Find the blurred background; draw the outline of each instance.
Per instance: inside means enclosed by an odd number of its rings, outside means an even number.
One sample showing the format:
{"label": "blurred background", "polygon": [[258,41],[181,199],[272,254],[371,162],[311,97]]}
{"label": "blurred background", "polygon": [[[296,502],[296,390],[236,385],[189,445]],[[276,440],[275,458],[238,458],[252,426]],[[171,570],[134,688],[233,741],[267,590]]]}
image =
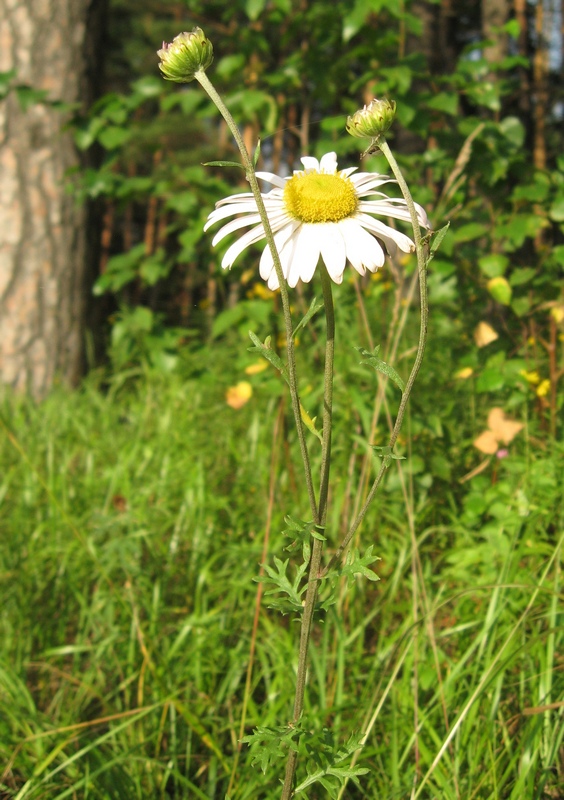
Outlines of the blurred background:
{"label": "blurred background", "polygon": [[[283,727],[291,716],[297,624],[276,592],[261,598],[263,565],[287,560],[288,580],[295,580],[301,551],[284,532],[284,517],[308,514],[284,380],[249,348],[249,329],[284,354],[278,294],[268,291],[258,275],[259,246],[243,255],[229,273],[219,267],[229,240],[214,250],[202,225],[218,199],[247,189],[240,170],[202,166],[207,161],[238,158],[227,128],[197,83],[169,84],[159,74],[156,50],[180,32],[200,25],[213,43],[216,58],[207,73],[226,100],[251,151],[262,140],[260,167],[286,176],[302,156],[337,151],[340,166],[388,172],[381,156],[360,157],[368,144],[345,135],[346,117],[375,97],[394,99],[399,110],[389,138],[416,200],[426,208],[434,228],[451,227],[430,266],[429,343],[394,462],[354,544],[361,556],[373,545],[379,582],[341,575],[332,588],[335,602],[316,621],[306,713],[313,740],[300,754],[298,782],[317,770],[325,780],[297,796],[431,800],[563,800],[564,653],[562,607],[564,298],[563,7],[552,0],[415,0],[254,0],[162,2],[151,0],[0,1],[0,794],[1,800],[277,798],[283,761],[275,747],[253,765],[255,751],[239,741],[258,726]],[[415,355],[419,316],[414,257],[405,257],[362,279],[350,268],[335,293],[337,324],[334,460],[326,552],[331,556],[365,498],[378,462],[370,445],[385,446],[400,397],[397,390],[363,366],[355,347],[373,348],[405,378]],[[324,324],[320,313],[298,334],[297,353],[302,403],[311,417],[320,419]],[[339,746],[366,771],[358,785],[327,773]],[[291,293],[296,322],[321,290],[315,280]],[[320,468],[314,435],[310,440],[314,473]],[[366,746],[352,757],[361,734]]]}

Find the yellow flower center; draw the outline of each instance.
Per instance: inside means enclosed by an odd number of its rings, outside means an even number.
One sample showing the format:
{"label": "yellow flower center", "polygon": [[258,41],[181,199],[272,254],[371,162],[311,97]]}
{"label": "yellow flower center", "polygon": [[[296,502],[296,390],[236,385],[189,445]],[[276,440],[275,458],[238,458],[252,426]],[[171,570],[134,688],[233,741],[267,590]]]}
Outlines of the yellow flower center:
{"label": "yellow flower center", "polygon": [[284,188],[284,204],[287,211],[290,216],[304,223],[316,223],[335,222],[353,215],[358,208],[358,197],[351,181],[340,173],[328,174],[313,172],[308,173],[300,172],[293,176],[286,184]]}

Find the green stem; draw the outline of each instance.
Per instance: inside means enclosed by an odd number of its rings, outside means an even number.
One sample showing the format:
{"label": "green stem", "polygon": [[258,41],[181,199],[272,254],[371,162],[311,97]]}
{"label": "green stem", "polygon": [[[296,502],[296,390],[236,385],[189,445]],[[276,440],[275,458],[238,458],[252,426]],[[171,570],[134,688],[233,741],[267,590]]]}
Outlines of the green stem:
{"label": "green stem", "polygon": [[[318,518],[319,529],[324,530],[326,521],[331,456],[334,355],[335,335],[335,322],[331,280],[324,263],[320,268],[326,323],[326,339],[324,377],[323,431]],[[308,581],[301,624],[298,664],[294,702],[293,717],[294,724],[299,723],[303,710],[307,673],[309,644],[314,613],[318,590],[323,541],[314,537],[308,575]],[[297,763],[297,753],[291,749],[287,762],[281,800],[290,800]]]}
{"label": "green stem", "polygon": [[267,243],[270,249],[280,289],[286,336],[289,384],[292,406],[304,470],[307,490],[311,512],[315,522],[319,524],[317,505],[313,483],[309,456],[301,414],[297,380],[293,329],[287,285],[271,227],[253,165],[242,138],[239,129],[224,102],[203,70],[198,70],[194,76],[216,106],[226,122],[238,146],[246,173],[246,177],[253,193],[264,230]]}
{"label": "green stem", "polygon": [[[384,137],[381,136],[374,140],[373,145],[378,147],[386,158],[401,190],[410,214],[414,237],[417,259],[420,288],[420,332],[416,356],[402,396],[394,426],[388,442],[390,448],[394,448],[401,429],[406,409],[413,387],[421,366],[427,341],[428,325],[427,266],[427,246],[422,240],[420,226],[411,193],[395,159]],[[352,523],[342,542],[322,572],[321,577],[325,576],[340,559],[363,521],[388,466],[384,458],[381,466],[364,503],[357,516]]]}

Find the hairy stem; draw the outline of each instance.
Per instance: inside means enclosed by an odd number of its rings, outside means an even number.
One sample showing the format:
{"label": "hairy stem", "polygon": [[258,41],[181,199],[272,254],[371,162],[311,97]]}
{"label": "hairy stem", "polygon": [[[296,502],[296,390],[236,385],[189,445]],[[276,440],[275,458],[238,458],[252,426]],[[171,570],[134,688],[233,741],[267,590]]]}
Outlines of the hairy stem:
{"label": "hairy stem", "polygon": [[[420,329],[417,353],[401,399],[395,423],[388,442],[390,448],[394,447],[401,429],[407,405],[416,379],[422,364],[425,349],[427,341],[428,323],[427,272],[428,247],[421,237],[420,225],[411,193],[395,159],[384,137],[380,136],[374,141],[373,145],[378,147],[386,158],[401,190],[410,214],[416,251],[420,289]],[[363,505],[350,527],[342,542],[321,574],[322,578],[339,561],[363,521],[381,482],[388,465],[384,458],[379,470]]]}
{"label": "hairy stem", "polygon": [[287,286],[277,248],[253,165],[242,138],[239,129],[224,102],[203,70],[199,70],[194,76],[216,106],[226,122],[235,140],[240,152],[247,179],[254,197],[264,230],[266,240],[271,252],[280,290],[285,328],[288,363],[288,372],[291,401],[303,464],[310,509],[315,522],[319,524],[316,500],[311,471],[310,461],[301,414],[297,379],[293,329]]}
{"label": "hairy stem", "polygon": [[[331,455],[333,386],[335,328],[334,310],[330,277],[323,263],[320,268],[326,321],[326,342],[325,355],[322,453],[318,515],[318,532],[324,529],[326,521]],[[308,661],[308,652],[313,618],[318,590],[323,541],[314,537],[308,575],[308,581],[301,624],[298,665],[293,713],[293,722],[298,723],[303,710]],[[292,789],[297,763],[297,753],[291,749],[287,762],[281,800],[290,800],[292,793]]]}

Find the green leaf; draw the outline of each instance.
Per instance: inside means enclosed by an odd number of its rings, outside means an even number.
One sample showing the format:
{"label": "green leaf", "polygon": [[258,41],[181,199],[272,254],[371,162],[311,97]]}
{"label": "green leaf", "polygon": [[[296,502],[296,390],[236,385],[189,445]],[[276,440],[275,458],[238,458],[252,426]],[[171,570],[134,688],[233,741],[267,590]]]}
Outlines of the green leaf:
{"label": "green leaf", "polygon": [[252,331],[249,331],[249,336],[255,346],[247,348],[251,352],[258,352],[270,362],[282,375],[289,385],[289,379],[286,367],[276,352],[270,348],[270,336],[266,338],[263,344]]}
{"label": "green leaf", "polygon": [[379,358],[378,354],[381,346],[377,345],[373,354],[361,347],[355,347],[356,350],[364,357],[360,364],[367,364],[371,366],[376,370],[388,376],[398,387],[401,391],[403,393],[405,386],[403,381],[395,369]]}
{"label": "green leaf", "polygon": [[385,468],[388,468],[392,460],[405,460],[405,457],[399,456],[395,454],[390,446],[381,446],[369,445],[374,451],[377,456],[383,458]]}
{"label": "green leaf", "polygon": [[520,267],[522,268],[513,270],[509,279],[509,283],[513,286],[521,286],[525,283],[529,283],[529,281],[533,279],[537,273],[536,269],[533,267]]}
{"label": "green leaf", "polygon": [[450,227],[450,222],[442,228],[432,234],[428,260],[427,261],[427,266],[429,263],[433,259]]}
{"label": "green leaf", "polygon": [[549,215],[551,219],[557,222],[564,222],[564,197],[558,197],[554,202],[550,208]]}
{"label": "green leaf", "polygon": [[495,278],[503,276],[509,264],[509,260],[506,255],[498,254],[489,254],[478,259],[478,264],[482,272],[489,278]]}
{"label": "green leaf", "polygon": [[245,11],[247,15],[252,22],[256,21],[264,9],[266,4],[266,0],[247,0],[245,7]]}
{"label": "green leaf", "polygon": [[357,548],[352,549],[347,555],[345,564],[339,568],[338,573],[339,575],[352,577],[361,574],[371,581],[380,581],[379,577],[373,570],[368,567],[372,564],[382,559],[372,554],[374,545],[370,545],[367,549],[365,555],[361,557],[360,552]]}
{"label": "green leaf", "polygon": [[293,332],[294,338],[298,331],[304,327],[309,321],[319,310],[323,308],[323,302],[320,301],[314,296],[308,310],[302,319],[298,324]]}
{"label": "green leaf", "polygon": [[488,281],[487,288],[489,293],[495,300],[503,305],[510,305],[512,294],[512,290],[507,280],[501,276],[492,278]]}
{"label": "green leaf", "polygon": [[256,167],[257,164],[260,156],[261,150],[261,141],[259,137],[257,144],[253,157],[253,167],[257,168]]}
{"label": "green leaf", "polygon": [[210,162],[204,162],[202,166],[229,167],[233,167],[245,170],[244,166],[240,163],[231,161],[212,161]]}
{"label": "green leaf", "polygon": [[318,438],[321,443],[322,441],[322,435],[320,431],[315,427],[316,417],[311,418],[310,416],[303,406],[300,401],[300,413],[302,421],[308,430]]}
{"label": "green leaf", "polygon": [[48,92],[45,90],[40,90],[34,89],[28,86],[16,86],[14,89],[19,103],[22,110],[26,111],[31,105],[47,102],[48,96]]}
{"label": "green leaf", "polygon": [[433,96],[426,104],[426,106],[434,110],[442,111],[452,116],[456,116],[458,114],[459,98],[457,93],[450,93],[442,92]]}
{"label": "green leaf", "polygon": [[479,223],[469,223],[454,230],[454,240],[456,243],[460,243],[472,241],[485,235],[488,231],[487,227]]}
{"label": "green leaf", "polygon": [[109,125],[100,132],[98,139],[99,141],[105,149],[110,150],[116,149],[122,146],[125,142],[129,140],[132,134],[131,129],[126,128],[113,125]]}
{"label": "green leaf", "polygon": [[270,599],[268,605],[284,614],[297,613],[301,614],[303,610],[302,597],[307,588],[307,581],[303,581],[309,564],[305,562],[295,568],[295,575],[293,581],[287,574],[289,566],[289,559],[283,561],[275,556],[274,561],[276,570],[267,564],[263,565],[266,574],[256,579],[258,583],[263,583],[272,587],[265,590],[264,595]]}
{"label": "green leaf", "polygon": [[15,78],[16,72],[15,70],[11,70],[4,72],[0,72],[0,99],[2,99],[7,95],[10,90],[12,81]]}

